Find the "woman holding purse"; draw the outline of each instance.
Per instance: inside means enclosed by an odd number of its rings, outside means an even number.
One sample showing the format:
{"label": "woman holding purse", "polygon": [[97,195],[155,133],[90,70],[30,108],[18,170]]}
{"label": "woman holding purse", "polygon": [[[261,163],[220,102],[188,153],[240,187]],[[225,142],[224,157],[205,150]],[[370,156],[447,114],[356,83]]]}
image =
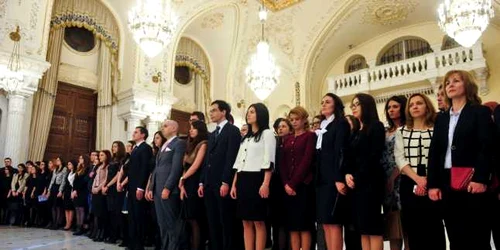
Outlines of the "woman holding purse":
{"label": "woman holding purse", "polygon": [[488,196],[486,192],[491,173],[491,153],[493,126],[490,111],[487,107],[481,105],[481,100],[478,95],[478,88],[472,75],[465,71],[456,70],[446,73],[444,80],[446,99],[450,109],[438,115],[434,128],[434,135],[430,146],[427,184],[429,198],[434,201],[443,200],[444,217],[451,250],[471,249],[478,250],[490,250],[490,228],[484,226],[489,220]]}

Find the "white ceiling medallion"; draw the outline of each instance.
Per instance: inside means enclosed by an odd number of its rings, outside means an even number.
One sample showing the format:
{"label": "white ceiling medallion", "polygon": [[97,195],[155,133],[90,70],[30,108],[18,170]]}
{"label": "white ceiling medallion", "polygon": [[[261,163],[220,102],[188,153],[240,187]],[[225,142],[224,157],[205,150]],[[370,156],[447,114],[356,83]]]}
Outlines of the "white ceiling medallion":
{"label": "white ceiling medallion", "polygon": [[366,4],[362,22],[364,23],[385,25],[389,25],[398,23],[407,19],[408,15],[414,11],[418,3],[414,0],[369,0]]}

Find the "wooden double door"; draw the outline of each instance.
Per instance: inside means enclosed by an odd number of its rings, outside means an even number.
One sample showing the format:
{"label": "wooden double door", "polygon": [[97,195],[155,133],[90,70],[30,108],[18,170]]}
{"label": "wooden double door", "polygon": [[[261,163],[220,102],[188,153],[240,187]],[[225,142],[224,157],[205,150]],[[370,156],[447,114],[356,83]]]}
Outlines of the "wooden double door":
{"label": "wooden double door", "polygon": [[73,159],[77,160],[79,155],[88,153],[95,149],[96,131],[97,101],[97,96],[93,90],[59,82],[50,130],[44,158],[48,160],[61,156],[66,161]]}

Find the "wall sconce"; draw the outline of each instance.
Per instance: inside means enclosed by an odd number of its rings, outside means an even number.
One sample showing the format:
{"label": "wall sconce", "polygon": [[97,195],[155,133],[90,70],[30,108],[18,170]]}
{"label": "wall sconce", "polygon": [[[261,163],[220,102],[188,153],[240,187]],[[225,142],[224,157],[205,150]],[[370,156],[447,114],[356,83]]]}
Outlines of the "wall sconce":
{"label": "wall sconce", "polygon": [[157,83],[161,82],[162,78],[161,77],[161,72],[157,72],[155,76],[154,74],[152,77],[152,81],[155,83]]}
{"label": "wall sconce", "polygon": [[245,108],[245,102],[243,99],[238,102],[237,103],[237,107],[240,108]]}

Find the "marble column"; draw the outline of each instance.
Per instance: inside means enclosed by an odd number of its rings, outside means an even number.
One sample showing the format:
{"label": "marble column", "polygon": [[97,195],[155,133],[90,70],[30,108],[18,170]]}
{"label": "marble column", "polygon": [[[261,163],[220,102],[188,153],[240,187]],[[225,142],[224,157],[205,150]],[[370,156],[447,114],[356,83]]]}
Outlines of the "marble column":
{"label": "marble column", "polygon": [[147,126],[148,132],[149,130],[149,135],[146,141],[149,143],[151,143],[153,141],[154,133],[156,133],[159,129],[160,128],[159,125],[160,124],[159,121],[149,118],[148,121]]}
{"label": "marble column", "polygon": [[23,149],[22,144],[22,138],[25,138],[27,136],[22,134],[23,126],[25,123],[25,117],[26,109],[27,95],[26,95],[13,92],[8,94],[8,110],[7,119],[6,138],[4,147],[4,151],[5,157],[10,157],[12,160],[14,166],[21,162],[28,160],[26,159],[20,159],[21,152]]}
{"label": "marble column", "polygon": [[131,114],[124,116],[124,118],[127,122],[127,137],[126,135],[127,140],[131,140],[134,131],[137,126],[141,126],[141,120],[145,118],[147,116],[143,115],[134,114]]}

